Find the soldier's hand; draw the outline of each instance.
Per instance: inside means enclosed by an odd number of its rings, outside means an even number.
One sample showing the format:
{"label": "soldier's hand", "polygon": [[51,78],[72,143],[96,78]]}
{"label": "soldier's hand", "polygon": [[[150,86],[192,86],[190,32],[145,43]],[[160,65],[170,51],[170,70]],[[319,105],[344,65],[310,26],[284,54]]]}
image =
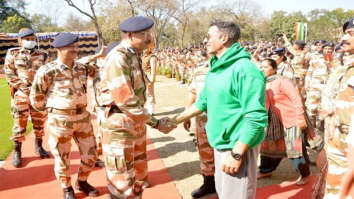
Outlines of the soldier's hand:
{"label": "soldier's hand", "polygon": [[172,130],[177,127],[177,126],[176,122],[171,119],[167,117],[165,117],[161,119],[160,118],[157,128],[160,132],[162,132],[166,134],[170,132]]}
{"label": "soldier's hand", "polygon": [[107,46],[102,46],[102,47],[98,54],[100,58],[101,57],[104,57],[104,54],[107,49]]}
{"label": "soldier's hand", "polygon": [[189,120],[185,120],[187,121],[184,121],[183,125],[185,130],[189,132],[190,131],[191,121]]}

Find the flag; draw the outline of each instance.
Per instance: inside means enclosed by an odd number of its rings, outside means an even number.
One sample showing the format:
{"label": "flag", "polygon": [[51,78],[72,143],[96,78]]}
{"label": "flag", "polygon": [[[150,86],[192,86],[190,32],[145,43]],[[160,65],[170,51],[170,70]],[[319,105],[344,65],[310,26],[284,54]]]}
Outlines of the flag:
{"label": "flag", "polygon": [[296,40],[301,40],[306,42],[307,40],[307,23],[301,22],[296,22],[295,25],[295,34]]}

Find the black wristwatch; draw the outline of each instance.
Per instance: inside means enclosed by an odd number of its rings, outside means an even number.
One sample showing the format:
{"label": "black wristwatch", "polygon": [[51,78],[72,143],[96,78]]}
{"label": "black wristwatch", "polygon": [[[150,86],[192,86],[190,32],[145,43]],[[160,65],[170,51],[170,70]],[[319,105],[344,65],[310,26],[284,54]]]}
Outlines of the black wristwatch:
{"label": "black wristwatch", "polygon": [[242,155],[238,153],[233,153],[235,152],[231,151],[231,155],[234,159],[238,161],[241,160],[242,156]]}

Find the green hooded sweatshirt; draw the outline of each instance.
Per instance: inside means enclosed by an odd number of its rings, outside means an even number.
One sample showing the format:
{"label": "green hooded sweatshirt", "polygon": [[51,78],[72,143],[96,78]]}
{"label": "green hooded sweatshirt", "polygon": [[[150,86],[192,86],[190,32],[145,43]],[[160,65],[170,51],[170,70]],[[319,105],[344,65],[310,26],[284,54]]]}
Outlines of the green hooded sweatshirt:
{"label": "green hooded sweatshirt", "polygon": [[201,111],[207,111],[208,120],[206,126],[206,130],[209,143],[213,148],[220,149],[232,149],[238,140],[252,148],[261,143],[264,138],[264,129],[267,124],[267,112],[265,108],[265,78],[263,74],[250,60],[250,55],[238,43],[234,43],[219,59],[214,55],[210,61],[210,69],[206,78],[204,87],[197,101],[194,105]]}

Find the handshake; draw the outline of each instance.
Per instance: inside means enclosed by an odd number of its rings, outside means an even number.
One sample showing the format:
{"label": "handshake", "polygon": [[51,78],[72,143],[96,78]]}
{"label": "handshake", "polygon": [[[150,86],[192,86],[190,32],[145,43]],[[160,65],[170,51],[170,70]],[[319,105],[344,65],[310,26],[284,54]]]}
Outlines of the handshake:
{"label": "handshake", "polygon": [[161,132],[167,134],[172,130],[176,128],[177,126],[177,122],[175,118],[164,117],[164,118],[159,119],[157,122],[157,123],[154,128],[158,129]]}

